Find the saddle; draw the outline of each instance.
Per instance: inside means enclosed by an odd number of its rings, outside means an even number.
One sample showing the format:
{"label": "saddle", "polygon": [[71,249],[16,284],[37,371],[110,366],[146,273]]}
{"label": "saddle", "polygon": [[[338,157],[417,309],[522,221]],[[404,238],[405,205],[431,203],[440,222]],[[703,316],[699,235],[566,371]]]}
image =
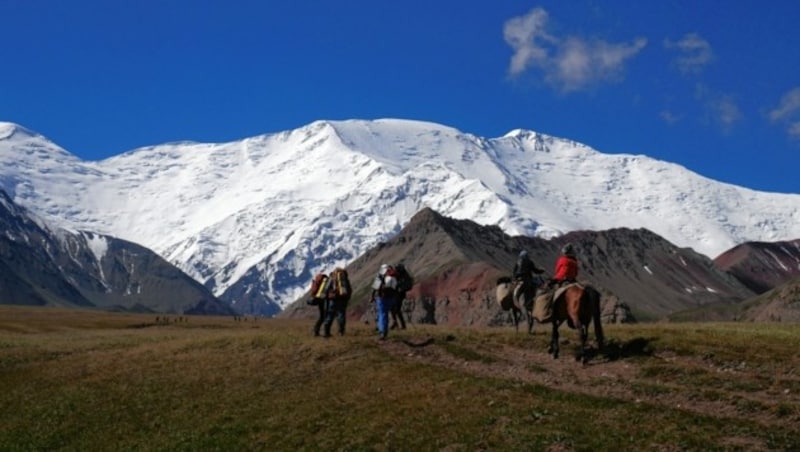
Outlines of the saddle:
{"label": "saddle", "polygon": [[498,279],[496,290],[496,301],[504,311],[508,311],[514,307],[514,289],[513,284],[510,278],[505,277]]}
{"label": "saddle", "polygon": [[554,291],[549,290],[537,293],[534,303],[532,314],[535,320],[541,323],[544,323],[552,321],[553,311],[553,304],[568,288],[576,285],[580,287],[584,286],[576,282],[567,284],[558,288]]}

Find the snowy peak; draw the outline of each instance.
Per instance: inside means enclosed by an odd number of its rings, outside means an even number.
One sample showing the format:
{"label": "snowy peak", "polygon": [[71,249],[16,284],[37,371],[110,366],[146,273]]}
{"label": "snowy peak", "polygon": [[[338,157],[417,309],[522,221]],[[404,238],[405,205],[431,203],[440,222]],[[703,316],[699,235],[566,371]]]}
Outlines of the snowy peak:
{"label": "snowy peak", "polygon": [[297,129],[223,143],[170,143],[135,150],[97,162],[85,162],[68,155],[53,158],[57,146],[39,136],[18,140],[0,140],[0,183],[15,201],[48,220],[72,230],[89,230],[139,243],[155,251],[230,302],[266,306],[283,306],[305,292],[307,281],[317,269],[346,264],[370,248],[396,235],[416,212],[429,208],[449,218],[496,226],[508,234],[550,238],[578,230],[606,230],[619,227],[645,228],[681,247],[690,247],[710,257],[745,241],[791,240],[800,237],[800,196],[763,193],[710,180],[680,166],[639,155],[605,154],[573,141],[519,129],[498,138],[483,138],[438,124],[412,120],[384,119],[376,120],[317,121]]}
{"label": "snowy peak", "polygon": [[0,189],[0,223],[3,233],[0,237],[0,266],[3,270],[3,276],[0,280],[0,293],[4,295],[3,303],[29,305],[88,306],[145,312],[198,313],[232,313],[230,307],[216,299],[206,288],[149,250],[138,245],[111,237],[83,231],[73,233],[45,223],[15,204]]}
{"label": "snowy peak", "polygon": [[39,137],[39,135],[17,124],[9,122],[0,122],[0,140],[23,139],[35,137]]}
{"label": "snowy peak", "polygon": [[[52,158],[62,161],[69,160],[78,160],[76,157],[60,147],[56,145],[45,137],[24,127],[14,123],[8,122],[0,122],[0,143],[8,148],[15,148],[17,152],[6,157],[14,157],[18,160],[29,162],[32,160],[46,160]],[[10,158],[3,158],[3,163],[12,164],[16,163]],[[5,157],[1,152],[0,158]]]}

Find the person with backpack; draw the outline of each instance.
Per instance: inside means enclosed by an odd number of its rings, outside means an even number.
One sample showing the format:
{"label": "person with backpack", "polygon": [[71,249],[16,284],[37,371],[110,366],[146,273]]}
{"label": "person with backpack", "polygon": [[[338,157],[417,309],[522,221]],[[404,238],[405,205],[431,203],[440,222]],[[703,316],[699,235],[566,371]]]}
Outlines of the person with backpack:
{"label": "person with backpack", "polygon": [[402,311],[403,303],[407,293],[413,286],[413,279],[403,263],[398,263],[394,268],[397,274],[397,297],[391,311],[392,324],[390,329],[395,329],[399,326],[402,330],[406,329],[406,323]]}
{"label": "person with backpack", "polygon": [[[320,330],[326,318],[328,309],[328,299],[327,295],[329,278],[328,275],[323,272],[317,273],[312,281],[310,293],[310,297],[307,301],[307,305],[315,305],[318,309],[318,316],[313,329],[314,336],[320,336]],[[325,335],[329,337],[329,333]]]}
{"label": "person with backpack", "polygon": [[513,275],[514,279],[520,287],[515,292],[521,293],[523,297],[523,303],[527,311],[530,310],[535,294],[537,287],[537,276],[543,273],[544,269],[538,267],[529,256],[527,250],[521,250],[513,270]]}
{"label": "person with backpack", "polygon": [[337,318],[339,336],[345,335],[346,315],[346,308],[351,297],[352,291],[347,271],[343,268],[337,267],[334,271],[330,273],[327,291],[327,298],[326,317],[324,325],[324,333],[325,337],[330,337],[330,333],[334,318]]}
{"label": "person with backpack", "polygon": [[397,289],[397,275],[395,269],[391,266],[383,263],[374,279],[372,287],[371,300],[375,305],[377,313],[377,326],[380,340],[385,340],[388,333],[388,321],[389,315],[397,299],[398,294]]}

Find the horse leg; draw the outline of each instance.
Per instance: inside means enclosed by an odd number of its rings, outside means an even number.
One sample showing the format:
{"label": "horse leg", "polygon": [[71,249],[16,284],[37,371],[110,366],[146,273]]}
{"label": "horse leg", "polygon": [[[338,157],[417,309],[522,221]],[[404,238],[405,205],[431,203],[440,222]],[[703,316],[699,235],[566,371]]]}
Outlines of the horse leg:
{"label": "horse leg", "polygon": [[528,310],[527,313],[528,330],[528,334],[534,334],[533,329],[534,331],[534,320],[533,315],[531,310]]}
{"label": "horse leg", "polygon": [[595,336],[598,346],[598,351],[603,351],[604,347],[604,335],[601,323],[598,319],[597,321],[593,322],[595,323],[594,329],[595,327]]}
{"label": "horse leg", "polygon": [[548,353],[552,354],[554,359],[557,359],[559,355],[559,339],[558,326],[558,322],[554,320],[552,325],[552,329],[551,340],[550,345],[548,349]]}
{"label": "horse leg", "polygon": [[588,339],[588,329],[587,325],[579,322],[577,326],[578,331],[580,335],[580,345],[579,354],[576,358],[576,361],[579,360],[584,364],[588,361],[588,357],[586,351],[586,343]]}
{"label": "horse leg", "polygon": [[515,306],[512,307],[512,312],[513,322],[515,327],[515,331],[518,332],[519,328],[519,321],[521,316],[521,312],[520,309]]}
{"label": "horse leg", "polygon": [[604,347],[604,336],[601,318],[602,316],[600,304],[600,295],[597,291],[593,289],[592,315],[592,321],[594,324],[595,339],[596,339],[598,346],[598,351],[602,351]]}

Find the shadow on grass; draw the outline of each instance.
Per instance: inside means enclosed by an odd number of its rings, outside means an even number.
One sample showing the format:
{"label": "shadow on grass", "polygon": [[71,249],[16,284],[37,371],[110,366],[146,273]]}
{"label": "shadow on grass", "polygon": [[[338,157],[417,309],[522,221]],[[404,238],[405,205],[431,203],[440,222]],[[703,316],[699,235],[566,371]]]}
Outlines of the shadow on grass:
{"label": "shadow on grass", "polygon": [[[425,338],[402,339],[401,342],[410,347],[424,347],[428,346],[432,344],[437,341],[432,337],[423,337]],[[440,343],[444,343],[451,342],[455,340],[455,336],[449,334],[439,340]]]}
{"label": "shadow on grass", "polygon": [[612,340],[605,344],[604,349],[600,352],[604,357],[610,361],[615,361],[621,359],[633,357],[648,357],[653,355],[654,351],[651,346],[651,342],[656,338],[649,338],[637,337],[625,342],[620,342]]}
{"label": "shadow on grass", "polygon": [[[634,357],[647,357],[652,356],[654,352],[650,344],[655,338],[646,338],[638,337],[625,342],[620,342],[615,340],[611,340],[607,342],[602,350],[592,347],[587,347],[585,351],[587,361],[591,361],[599,357],[603,358],[607,361],[616,361],[622,359]],[[575,359],[580,360],[579,350],[575,350]]]}

